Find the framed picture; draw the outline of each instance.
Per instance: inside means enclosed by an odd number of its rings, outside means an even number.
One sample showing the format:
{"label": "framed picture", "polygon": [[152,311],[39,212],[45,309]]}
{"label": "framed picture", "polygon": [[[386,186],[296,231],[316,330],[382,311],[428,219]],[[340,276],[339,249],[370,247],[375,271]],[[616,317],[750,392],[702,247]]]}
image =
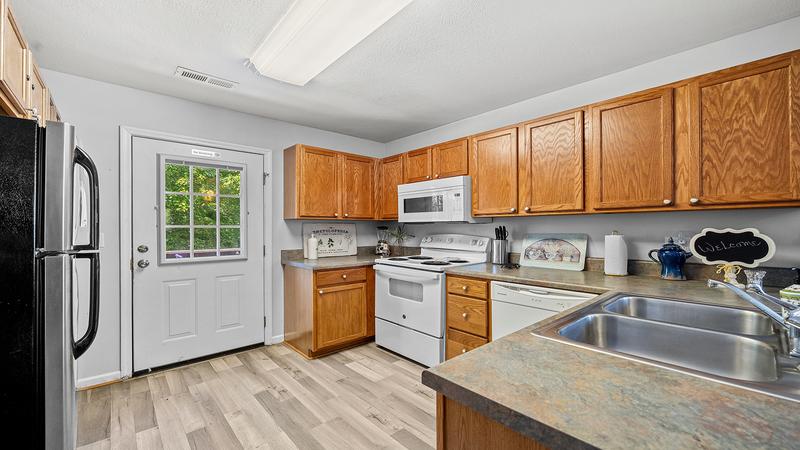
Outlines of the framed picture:
{"label": "framed picture", "polygon": [[303,223],[302,230],[304,254],[308,255],[308,240],[313,232],[318,241],[317,253],[319,257],[349,256],[357,254],[357,244],[356,225],[353,223]]}
{"label": "framed picture", "polygon": [[584,270],[588,238],[587,234],[527,234],[524,240],[524,246],[520,258],[520,266],[580,271]]}

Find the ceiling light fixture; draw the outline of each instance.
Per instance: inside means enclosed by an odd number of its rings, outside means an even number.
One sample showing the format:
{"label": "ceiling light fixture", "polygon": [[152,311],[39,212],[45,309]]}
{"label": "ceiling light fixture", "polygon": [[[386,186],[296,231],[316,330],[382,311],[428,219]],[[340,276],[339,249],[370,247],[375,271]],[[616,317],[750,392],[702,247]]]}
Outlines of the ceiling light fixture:
{"label": "ceiling light fixture", "polygon": [[303,86],[337,60],[409,4],[413,0],[295,0],[287,12],[250,58],[250,62],[257,71],[265,76],[294,85]]}

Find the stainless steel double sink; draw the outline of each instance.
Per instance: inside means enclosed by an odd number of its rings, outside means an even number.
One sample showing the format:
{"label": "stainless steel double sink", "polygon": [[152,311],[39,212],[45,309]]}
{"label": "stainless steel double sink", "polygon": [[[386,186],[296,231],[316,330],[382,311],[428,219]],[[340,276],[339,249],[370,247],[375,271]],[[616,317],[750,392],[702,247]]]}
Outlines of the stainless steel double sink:
{"label": "stainless steel double sink", "polygon": [[533,331],[535,335],[604,353],[670,369],[696,376],[800,402],[800,359],[788,357],[786,338],[781,331],[774,327],[771,319],[757,311],[663,298],[623,295],[599,300]]}

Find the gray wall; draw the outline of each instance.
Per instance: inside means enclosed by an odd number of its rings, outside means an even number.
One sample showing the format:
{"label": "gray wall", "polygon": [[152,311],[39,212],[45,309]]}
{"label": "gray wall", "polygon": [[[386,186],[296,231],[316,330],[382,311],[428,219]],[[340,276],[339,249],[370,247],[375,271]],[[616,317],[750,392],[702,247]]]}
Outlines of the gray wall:
{"label": "gray wall", "polygon": [[[119,126],[130,126],[257,147],[272,150],[273,183],[272,242],[272,261],[273,285],[271,294],[273,307],[267,314],[272,320],[274,336],[283,334],[283,290],[282,271],[279,261],[281,249],[299,248],[301,244],[301,222],[282,220],[283,196],[282,149],[298,142],[378,156],[384,151],[384,144],[201,104],[61,73],[45,70],[43,74],[65,120],[76,125],[81,144],[98,165],[101,187],[101,230],[104,235],[105,246],[102,250],[101,293],[102,299],[100,327],[95,345],[78,361],[78,379],[89,383],[120,370],[119,217]],[[376,242],[373,223],[359,223],[358,228],[358,245],[372,245]]]}
{"label": "gray wall", "polygon": [[[633,92],[800,48],[800,18],[795,18],[684,52],[623,71],[468,118],[437,128],[390,142],[386,146],[386,156],[459,137],[511,124]],[[490,225],[420,225],[412,227],[417,236],[437,232],[455,232],[493,237],[493,226],[506,224],[514,239],[523,239],[526,232],[584,232],[590,235],[589,256],[603,256],[603,235],[616,229],[626,234],[632,258],[645,259],[647,250],[659,245],[667,233],[680,230],[698,231],[704,227],[743,227],[754,226],[774,238],[778,248],[776,255],[769,265],[800,265],[800,208],[756,210],[618,214],[581,216],[562,216],[501,219]],[[517,241],[512,247],[515,252],[520,250],[523,242]]]}

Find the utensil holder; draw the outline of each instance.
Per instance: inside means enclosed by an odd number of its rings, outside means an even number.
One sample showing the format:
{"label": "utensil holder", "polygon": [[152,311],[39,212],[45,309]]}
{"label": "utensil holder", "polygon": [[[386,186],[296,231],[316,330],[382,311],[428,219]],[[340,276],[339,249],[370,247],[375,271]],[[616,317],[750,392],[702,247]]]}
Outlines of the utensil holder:
{"label": "utensil holder", "polygon": [[494,240],[492,244],[492,264],[507,264],[509,260],[509,240]]}

